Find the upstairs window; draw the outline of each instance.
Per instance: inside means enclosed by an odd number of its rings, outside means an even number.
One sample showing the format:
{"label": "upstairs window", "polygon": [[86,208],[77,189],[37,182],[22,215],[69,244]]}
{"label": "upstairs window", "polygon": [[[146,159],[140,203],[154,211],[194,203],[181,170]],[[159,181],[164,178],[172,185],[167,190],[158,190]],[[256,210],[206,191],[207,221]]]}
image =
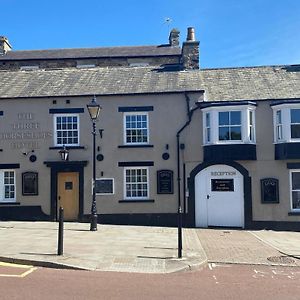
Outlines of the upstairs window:
{"label": "upstairs window", "polygon": [[296,139],[300,138],[300,109],[291,109],[290,113],[291,115],[291,138],[293,139],[298,138]]}
{"label": "upstairs window", "polygon": [[59,114],[58,115],[54,115],[54,120],[55,132],[54,136],[55,140],[55,145],[58,146],[64,146],[62,145],[71,146],[78,146],[79,144],[79,116],[76,114],[69,114],[65,115]]}
{"label": "upstairs window", "polygon": [[227,111],[225,112],[219,112],[219,141],[234,140],[240,141],[241,139],[241,111]]}
{"label": "upstairs window", "polygon": [[128,113],[124,115],[124,143],[127,144],[148,144],[149,140],[148,119],[148,114],[144,113]]}
{"label": "upstairs window", "polygon": [[274,136],[275,143],[281,143],[300,142],[300,103],[295,101],[295,103],[275,104],[277,103],[271,105],[273,110]]}
{"label": "upstairs window", "polygon": [[203,137],[204,144],[230,144],[251,143],[255,143],[255,104],[243,105],[233,105],[228,106],[212,103],[211,106],[207,106],[202,109],[204,113],[203,120]]}

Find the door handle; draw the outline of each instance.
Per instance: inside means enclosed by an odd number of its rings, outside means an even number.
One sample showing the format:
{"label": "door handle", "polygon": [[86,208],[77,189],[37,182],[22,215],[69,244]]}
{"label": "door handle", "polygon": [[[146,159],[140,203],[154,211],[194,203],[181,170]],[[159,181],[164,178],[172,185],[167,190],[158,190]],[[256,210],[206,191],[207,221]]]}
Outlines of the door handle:
{"label": "door handle", "polygon": [[207,195],[207,199],[211,198],[210,197],[210,195]]}
{"label": "door handle", "polygon": [[60,198],[62,197],[58,196],[58,200],[62,199]]}

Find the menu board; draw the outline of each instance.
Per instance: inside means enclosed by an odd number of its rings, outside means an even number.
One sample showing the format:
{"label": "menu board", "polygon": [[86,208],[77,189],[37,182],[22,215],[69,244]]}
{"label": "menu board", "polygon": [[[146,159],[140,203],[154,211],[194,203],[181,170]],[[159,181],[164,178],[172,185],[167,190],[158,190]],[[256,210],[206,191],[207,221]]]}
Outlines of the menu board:
{"label": "menu board", "polygon": [[157,194],[172,194],[174,193],[173,182],[173,171],[171,170],[161,170],[157,171]]}

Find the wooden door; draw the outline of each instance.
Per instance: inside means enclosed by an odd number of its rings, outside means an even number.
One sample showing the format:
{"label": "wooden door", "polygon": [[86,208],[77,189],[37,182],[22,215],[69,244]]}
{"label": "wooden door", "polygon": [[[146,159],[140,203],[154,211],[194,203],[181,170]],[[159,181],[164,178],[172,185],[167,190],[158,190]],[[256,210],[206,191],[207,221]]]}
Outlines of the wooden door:
{"label": "wooden door", "polygon": [[63,207],[64,211],[64,219],[67,221],[71,221],[78,220],[79,208],[79,173],[75,172],[62,172],[58,174],[58,186],[57,193],[58,199],[57,204],[58,202],[57,208]]}

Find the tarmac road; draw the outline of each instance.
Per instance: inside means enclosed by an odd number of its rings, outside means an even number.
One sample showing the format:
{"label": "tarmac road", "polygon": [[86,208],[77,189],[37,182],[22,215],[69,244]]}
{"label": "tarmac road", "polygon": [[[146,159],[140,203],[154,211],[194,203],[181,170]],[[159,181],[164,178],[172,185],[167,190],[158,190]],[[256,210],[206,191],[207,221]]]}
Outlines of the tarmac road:
{"label": "tarmac road", "polygon": [[152,299],[180,299],[199,300],[204,299],[229,300],[248,300],[265,299],[280,300],[285,299],[290,300],[299,299],[300,289],[300,268],[296,267],[265,266],[222,264],[211,263],[204,269],[192,272],[183,272],[168,274],[154,274],[103,272],[64,270],[26,267],[30,271],[25,276],[9,277],[1,277],[2,272],[20,275],[20,270],[12,265],[8,266],[0,266],[0,299],[6,300],[17,299],[43,300],[54,299],[58,300],[63,299],[96,299],[129,300],[141,299],[145,300]]}

